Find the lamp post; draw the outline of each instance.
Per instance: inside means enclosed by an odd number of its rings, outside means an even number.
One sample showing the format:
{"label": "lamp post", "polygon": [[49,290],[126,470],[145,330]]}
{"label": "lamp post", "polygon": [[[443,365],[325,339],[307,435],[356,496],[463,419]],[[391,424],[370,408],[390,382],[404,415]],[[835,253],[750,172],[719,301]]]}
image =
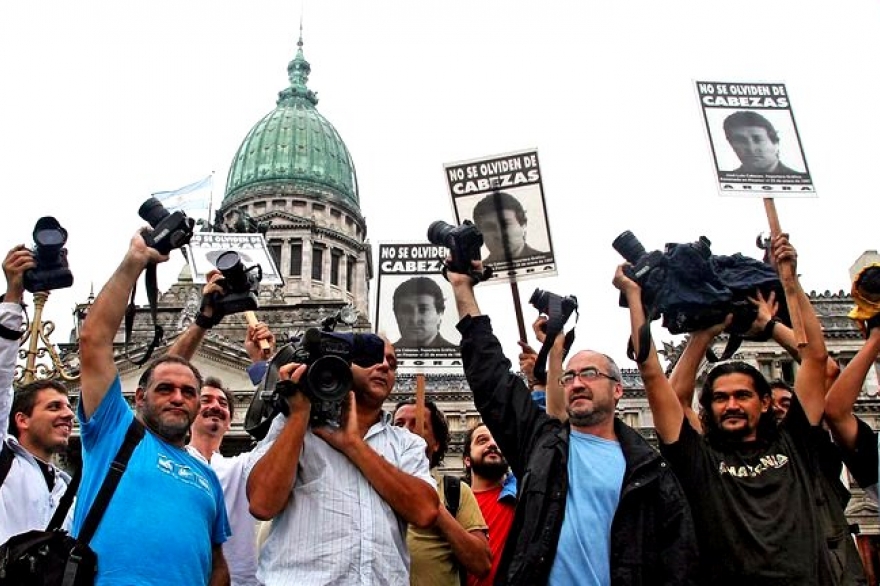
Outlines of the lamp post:
{"label": "lamp post", "polygon": [[19,358],[24,360],[24,364],[16,365],[14,380],[15,384],[20,387],[36,380],[60,380],[66,382],[75,382],[79,380],[78,364],[74,366],[76,373],[72,373],[49,338],[55,329],[55,324],[51,321],[42,321],[42,313],[49,293],[44,291],[33,293],[34,311],[33,317],[28,324],[21,342],[21,347],[19,351]]}

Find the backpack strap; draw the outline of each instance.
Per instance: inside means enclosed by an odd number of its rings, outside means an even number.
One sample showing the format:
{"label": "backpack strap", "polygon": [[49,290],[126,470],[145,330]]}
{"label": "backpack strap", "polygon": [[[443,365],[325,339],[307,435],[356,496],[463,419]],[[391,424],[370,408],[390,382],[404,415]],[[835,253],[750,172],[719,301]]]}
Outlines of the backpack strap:
{"label": "backpack strap", "polygon": [[460,506],[461,486],[461,481],[459,477],[452,475],[443,475],[443,482],[446,508],[454,518],[457,514]]}
{"label": "backpack strap", "polygon": [[88,544],[93,536],[126,468],[131,455],[144,436],[145,428],[137,418],[133,418],[122,444],[114,459],[87,515],[81,530],[77,538],[80,543]]}
{"label": "backpack strap", "polygon": [[61,499],[45,531],[52,531],[61,528],[76,494],[81,480],[82,466],[80,465],[76,470]]}
{"label": "backpack strap", "polygon": [[14,459],[14,454],[4,440],[0,449],[0,485],[1,487],[9,473]]}

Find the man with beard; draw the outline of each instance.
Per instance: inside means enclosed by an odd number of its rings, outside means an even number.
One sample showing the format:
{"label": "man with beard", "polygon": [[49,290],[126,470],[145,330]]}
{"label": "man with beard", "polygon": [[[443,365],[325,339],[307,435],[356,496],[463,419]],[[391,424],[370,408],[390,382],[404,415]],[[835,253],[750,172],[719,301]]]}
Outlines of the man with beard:
{"label": "man with beard", "polygon": [[[230,426],[234,416],[234,397],[217,377],[207,377],[199,393],[199,412],[191,428],[190,451],[208,462],[217,475],[222,487],[232,535],[222,546],[229,569],[232,586],[262,586],[256,576],[257,566],[256,530],[258,521],[250,514],[246,491],[246,467],[249,451],[230,457],[223,456],[220,452],[221,443]],[[204,286],[200,315],[204,317],[191,324],[177,339],[169,352],[191,360],[209,329],[220,322],[214,318],[212,303],[215,295],[223,293],[218,282],[223,276],[218,270],[207,273],[208,283]],[[264,341],[269,344],[271,355],[275,349],[275,338],[265,323],[249,324],[245,339],[245,347],[253,365],[261,364],[265,357],[259,342]]]}
{"label": "man with beard", "polygon": [[140,584],[229,584],[229,574],[221,546],[230,533],[221,485],[211,467],[185,449],[185,439],[198,410],[201,375],[186,359],[168,354],[152,361],[143,372],[135,393],[135,415],[124,400],[115,360],[114,343],[134,285],[147,264],[165,262],[169,257],[148,246],[141,231],[134,235],[124,259],[96,298],[84,323],[80,337],[81,394],[78,412],[82,433],[83,473],[74,514],[73,536],[77,535],[135,416],[147,431],[135,448],[90,544],[99,559],[96,583],[105,586]]}
{"label": "man with beard", "polygon": [[[511,364],[493,333],[489,317],[482,315],[475,299],[471,275],[446,270],[453,287],[461,320],[457,326],[462,335],[462,356],[466,377],[474,395],[474,402],[521,485],[509,543],[504,549],[495,582],[511,585],[626,584],[689,584],[696,564],[696,545],[690,512],[679,484],[659,454],[637,432],[615,417],[615,406],[623,391],[620,371],[607,355],[585,350],[574,355],[558,379],[565,392],[568,421],[564,422],[547,414],[534,403],[522,378],[510,372]],[[482,262],[475,261],[472,270],[482,272]],[[561,350],[553,355],[561,362],[562,342],[557,342]]]}
{"label": "man with beard", "polygon": [[[795,295],[789,303],[798,303],[808,343],[798,351],[801,361],[795,382],[796,401],[792,403],[783,422],[778,425],[771,409],[771,387],[756,368],[743,362],[720,363],[709,372],[700,394],[702,436],[689,419],[675,390],[678,384],[667,380],[652,343],[645,360],[638,364],[662,449],[684,487],[693,511],[700,549],[701,581],[718,586],[737,585],[836,585],[830,556],[826,554],[824,527],[817,505],[823,497],[820,483],[822,474],[813,433],[821,419],[824,406],[827,358],[821,325],[807,296],[797,283]],[[625,296],[630,312],[634,356],[640,355],[639,331],[646,322],[639,285],[627,276],[624,265],[619,266],[613,283]],[[785,234],[774,237],[772,253],[777,263],[796,261],[796,255]]]}
{"label": "man with beard", "polygon": [[480,424],[469,429],[464,440],[464,452],[463,459],[467,478],[488,527],[492,566],[488,575],[478,578],[472,575],[468,575],[468,586],[491,586],[494,582],[501,559],[503,549],[513,522],[516,503],[516,477],[509,473],[509,466],[485,424]]}
{"label": "man with beard", "polygon": [[33,256],[22,244],[8,252],[3,265],[8,287],[0,305],[0,447],[0,543],[7,541],[11,536],[35,529],[45,529],[70,481],[69,475],[54,466],[51,461],[53,455],[66,449],[72,428],[73,416],[66,387],[59,382],[48,380],[36,380],[13,393],[13,381],[21,334],[24,271],[35,267]]}

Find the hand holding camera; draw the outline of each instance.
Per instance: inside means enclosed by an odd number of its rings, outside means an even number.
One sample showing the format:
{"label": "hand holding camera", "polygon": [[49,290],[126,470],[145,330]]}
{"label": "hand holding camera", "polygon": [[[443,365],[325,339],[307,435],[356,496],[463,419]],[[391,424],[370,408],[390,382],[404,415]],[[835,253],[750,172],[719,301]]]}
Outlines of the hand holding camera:
{"label": "hand holding camera", "polygon": [[24,286],[23,281],[23,276],[25,272],[32,269],[36,266],[36,262],[31,252],[23,245],[18,245],[11,249],[3,262],[3,269],[6,279],[7,285],[7,289],[3,299],[5,302],[16,303],[21,303],[23,299]]}

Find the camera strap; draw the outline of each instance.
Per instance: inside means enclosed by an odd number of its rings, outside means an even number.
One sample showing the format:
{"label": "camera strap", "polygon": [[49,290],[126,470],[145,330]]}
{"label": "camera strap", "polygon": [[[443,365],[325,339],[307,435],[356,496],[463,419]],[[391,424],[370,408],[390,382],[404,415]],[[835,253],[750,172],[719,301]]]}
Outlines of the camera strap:
{"label": "camera strap", "polygon": [[147,362],[162,339],[164,334],[163,328],[157,323],[157,303],[158,293],[156,264],[151,262],[147,265],[145,273],[145,283],[152,321],[154,326],[154,338],[149,344],[143,356],[139,360],[132,359],[129,353],[129,346],[134,320],[136,313],[135,298],[137,287],[136,283],[132,290],[129,304],[125,314],[125,334],[124,351],[127,358],[136,366],[140,366]]}
{"label": "camera strap", "polygon": [[[533,376],[536,381],[545,386],[547,382],[546,363],[549,352],[553,345],[555,339],[562,331],[557,331],[552,337],[549,332],[537,356],[533,372]],[[575,331],[573,329],[565,334],[565,339],[563,353],[563,359],[567,356],[574,341],[575,337]]]}

